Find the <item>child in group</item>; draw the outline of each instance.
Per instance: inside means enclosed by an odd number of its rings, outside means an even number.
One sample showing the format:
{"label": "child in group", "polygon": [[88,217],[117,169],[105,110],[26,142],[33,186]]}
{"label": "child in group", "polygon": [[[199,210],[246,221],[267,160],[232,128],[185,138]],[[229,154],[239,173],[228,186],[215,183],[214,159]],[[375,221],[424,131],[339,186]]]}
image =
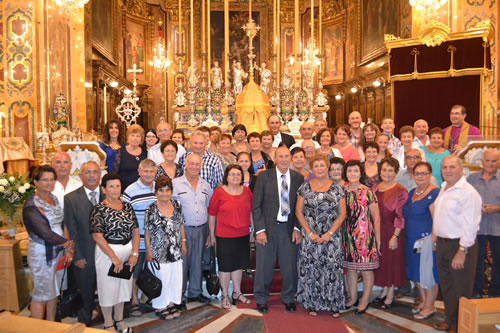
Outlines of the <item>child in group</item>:
{"label": "child in group", "polygon": [[395,136],[394,135],[395,124],[393,119],[389,117],[384,117],[380,126],[383,132],[383,133],[387,135],[389,139],[389,143],[388,148],[390,153],[393,154],[401,145],[401,143],[399,139]]}

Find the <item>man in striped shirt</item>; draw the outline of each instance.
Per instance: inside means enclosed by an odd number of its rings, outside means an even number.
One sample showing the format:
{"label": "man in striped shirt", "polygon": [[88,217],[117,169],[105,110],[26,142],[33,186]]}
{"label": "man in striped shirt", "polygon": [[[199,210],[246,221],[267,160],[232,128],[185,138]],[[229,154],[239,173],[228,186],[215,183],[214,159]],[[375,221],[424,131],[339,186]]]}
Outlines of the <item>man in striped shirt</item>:
{"label": "man in striped shirt", "polygon": [[122,200],[131,204],[138,220],[140,235],[140,241],[138,262],[134,271],[134,277],[130,314],[133,316],[140,316],[142,313],[139,303],[138,294],[138,289],[136,285],[136,280],[143,269],[146,253],[146,249],[144,241],[144,216],[146,208],[151,204],[157,200],[154,191],[154,181],[156,174],[156,163],[149,159],[146,159],[140,162],[138,170],[139,175],[139,179],[127,187],[124,192]]}

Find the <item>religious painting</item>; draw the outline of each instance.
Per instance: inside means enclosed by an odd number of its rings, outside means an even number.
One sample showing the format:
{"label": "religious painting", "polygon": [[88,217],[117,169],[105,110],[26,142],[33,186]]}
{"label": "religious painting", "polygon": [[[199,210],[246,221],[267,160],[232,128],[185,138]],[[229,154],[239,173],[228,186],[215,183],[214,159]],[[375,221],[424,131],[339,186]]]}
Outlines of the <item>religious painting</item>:
{"label": "religious painting", "polygon": [[[240,10],[242,11],[229,11],[229,62],[232,68],[234,61],[240,62],[246,72],[249,68],[249,61],[248,57],[249,51],[249,40],[243,28],[249,21],[249,11]],[[224,11],[211,11],[210,19],[211,31],[211,60],[212,64],[217,60],[222,68],[224,61]],[[260,36],[263,30],[261,29],[253,40],[253,52],[256,56],[253,63],[260,65],[261,57]],[[252,11],[252,18],[256,25],[260,25],[260,18],[261,16],[259,11]]]}
{"label": "religious painting", "polygon": [[92,47],[95,49],[106,58],[114,64],[117,56],[116,52],[117,48],[115,46],[117,37],[113,30],[113,24],[115,15],[115,4],[116,0],[92,0],[91,9],[92,7]]}
{"label": "religious painting", "polygon": [[133,81],[134,77],[134,73],[129,72],[135,64],[137,70],[142,70],[142,72],[137,72],[136,77],[138,82],[146,83],[147,71],[148,71],[147,60],[147,51],[149,48],[147,36],[149,36],[148,29],[148,23],[146,20],[136,17],[127,14],[126,22],[125,41],[124,45],[125,49],[125,71],[127,80]]}
{"label": "religious painting", "polygon": [[314,51],[319,48],[317,42],[319,34],[319,8],[314,8],[314,45],[310,45],[311,35],[311,10],[309,7],[302,16],[302,37],[303,45],[302,45],[304,52],[310,52],[306,50],[309,50],[312,46]]}
{"label": "religious painting", "polygon": [[343,81],[344,77],[344,44],[342,20],[341,19],[334,21],[325,23],[323,29],[323,45],[324,61],[322,70],[323,72],[323,83],[328,84],[339,83]]}
{"label": "religious painting", "polygon": [[385,53],[386,49],[384,45],[384,34],[391,34],[395,36],[399,36],[399,18],[400,14],[399,5],[399,0],[387,0],[383,1],[377,0],[361,0],[362,9],[361,32],[361,64],[365,63]]}

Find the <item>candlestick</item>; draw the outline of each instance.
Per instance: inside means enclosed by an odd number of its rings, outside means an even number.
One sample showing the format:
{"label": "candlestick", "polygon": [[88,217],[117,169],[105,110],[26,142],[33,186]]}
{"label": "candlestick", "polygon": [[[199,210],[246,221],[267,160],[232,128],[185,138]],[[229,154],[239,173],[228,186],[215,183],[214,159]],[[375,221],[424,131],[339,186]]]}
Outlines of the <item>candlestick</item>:
{"label": "candlestick", "polygon": [[194,25],[193,0],[190,0],[190,65],[193,66],[194,64]]}
{"label": "candlestick", "polygon": [[182,9],[181,0],[179,0],[178,3],[179,10],[178,17],[178,26],[177,43],[178,41],[177,49],[177,53],[182,53],[181,40],[181,25],[182,13]]}
{"label": "candlestick", "polygon": [[321,57],[322,53],[323,44],[322,33],[322,0],[319,0],[319,42],[318,40],[319,46],[319,54]]}
{"label": "candlestick", "polygon": [[210,15],[210,7],[211,1],[207,0],[207,51],[207,58],[208,70],[207,68],[208,76],[208,87],[210,87],[211,83],[211,38]]}
{"label": "candlestick", "polygon": [[228,74],[229,76],[228,69],[227,71],[229,61],[228,57],[229,53],[229,0],[224,0],[224,81],[227,86],[229,82],[228,79]]}
{"label": "candlestick", "polygon": [[294,2],[294,36],[295,34],[294,43],[294,49],[295,63],[294,80],[294,84],[297,85],[297,68],[299,68],[298,58],[299,46],[299,2],[300,1],[296,0]]}
{"label": "candlestick", "polygon": [[276,54],[276,44],[277,40],[276,35],[276,0],[273,0],[273,37],[274,41],[273,46],[273,53]]}

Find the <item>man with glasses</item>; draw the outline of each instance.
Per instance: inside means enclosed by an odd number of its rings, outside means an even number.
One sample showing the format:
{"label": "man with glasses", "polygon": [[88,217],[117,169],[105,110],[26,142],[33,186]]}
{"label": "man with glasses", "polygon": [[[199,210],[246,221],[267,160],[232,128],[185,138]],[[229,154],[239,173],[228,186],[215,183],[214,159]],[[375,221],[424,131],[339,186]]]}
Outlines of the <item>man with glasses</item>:
{"label": "man with glasses", "polygon": [[[161,144],[166,141],[170,140],[172,132],[170,125],[166,121],[161,121],[157,126],[157,135],[159,139],[159,142],[150,148],[148,152],[148,159],[153,160],[157,166],[164,162],[163,155],[161,151]],[[186,151],[184,147],[178,144],[178,149],[175,161],[176,163],[179,161],[180,157],[184,155]]]}
{"label": "man with glasses", "polygon": [[[411,148],[405,152],[405,162],[406,168],[401,168],[396,177],[396,182],[407,189],[409,191],[412,189],[416,188],[416,184],[414,180],[415,175],[414,170],[415,165],[422,160],[421,149]],[[431,179],[431,183],[438,186],[436,179],[432,175]]]}

